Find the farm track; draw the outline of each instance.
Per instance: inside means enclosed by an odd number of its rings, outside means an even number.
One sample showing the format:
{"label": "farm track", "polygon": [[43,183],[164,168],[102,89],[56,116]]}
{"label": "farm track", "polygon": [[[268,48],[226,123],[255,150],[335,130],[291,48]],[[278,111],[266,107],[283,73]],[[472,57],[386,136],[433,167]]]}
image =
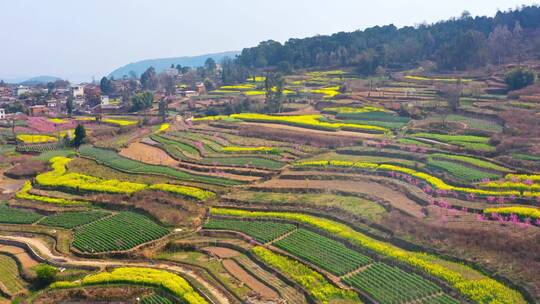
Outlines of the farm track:
{"label": "farm track", "polygon": [[224,259],[222,262],[224,268],[232,275],[242,282],[243,282],[252,290],[256,292],[261,295],[264,299],[271,300],[279,298],[279,295],[273,290],[264,284],[241,267],[235,260],[231,259]]}
{"label": "farm track", "polygon": [[235,261],[243,267],[250,270],[253,274],[255,276],[259,278],[268,284],[276,288],[281,297],[286,300],[288,304],[302,304],[306,302],[304,295],[300,292],[294,288],[288,285],[274,275],[263,269],[249,258],[245,256],[239,256],[234,258]]}
{"label": "farm track", "polygon": [[64,265],[72,267],[87,267],[104,269],[108,267],[140,267],[161,269],[191,277],[204,286],[204,288],[212,294],[214,298],[218,300],[220,304],[229,304],[231,303],[227,297],[220,291],[206,281],[192,270],[183,266],[151,262],[126,262],[111,260],[97,260],[75,258],[68,256],[58,255],[50,250],[48,246],[43,243],[39,240],[32,238],[16,236],[9,236],[1,235],[0,240],[5,240],[26,245],[31,248],[39,256],[44,260],[53,262],[53,264]]}

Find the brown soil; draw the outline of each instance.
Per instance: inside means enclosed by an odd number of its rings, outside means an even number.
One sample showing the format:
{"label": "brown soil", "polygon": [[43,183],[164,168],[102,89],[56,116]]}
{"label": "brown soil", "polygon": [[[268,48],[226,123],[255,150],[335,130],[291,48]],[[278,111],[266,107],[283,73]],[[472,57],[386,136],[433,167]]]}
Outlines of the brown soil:
{"label": "brown soil", "polygon": [[326,190],[330,192],[335,191],[340,191],[352,193],[360,193],[365,194],[383,199],[387,201],[395,208],[403,211],[417,218],[422,218],[424,215],[422,211],[422,207],[412,200],[407,197],[404,193],[397,191],[391,189],[378,183],[373,182],[338,180],[299,180],[277,179],[274,179],[258,184],[253,188],[301,189],[309,189]]}
{"label": "brown soil", "polygon": [[19,247],[13,246],[4,245],[0,245],[0,252],[5,252],[10,253],[16,256],[23,266],[25,270],[30,268],[38,264],[38,262],[31,257],[25,250]]}
{"label": "brown soil", "polygon": [[47,291],[39,295],[33,302],[37,304],[72,303],[131,303],[138,303],[137,298],[144,295],[148,295],[152,293],[151,289],[142,287],[126,286],[110,287],[90,287],[71,289],[60,289]]}
{"label": "brown soil", "polygon": [[228,248],[222,247],[205,247],[203,249],[221,258],[231,258],[239,255],[240,254],[239,252]]}
{"label": "brown soil", "polygon": [[[169,166],[177,168],[181,166],[181,162],[177,161],[160,148],[139,142],[131,143],[127,148],[122,149],[119,154],[125,157],[135,160],[143,162],[148,164]],[[258,177],[246,176],[227,173],[213,173],[210,175],[243,181],[255,181],[261,179]],[[187,169],[183,169],[182,171],[197,174],[201,174],[201,172]],[[200,167],[220,170],[220,167],[206,166],[201,166]],[[192,166],[190,163],[190,167],[197,167],[197,165]]]}
{"label": "brown soil", "polygon": [[270,300],[279,298],[279,295],[273,290],[268,287],[252,276],[248,273],[234,261],[228,259],[223,261],[223,265],[227,271],[239,280],[244,283],[251,289],[259,294],[265,299]]}
{"label": "brown soil", "polygon": [[171,157],[164,151],[158,148],[145,144],[138,142],[134,142],[127,147],[121,150],[119,154],[125,157],[143,162],[148,164],[161,165],[176,167],[179,162]]}
{"label": "brown soil", "polygon": [[283,113],[283,115],[309,115],[320,114],[320,112],[316,110],[313,106],[307,106],[307,107],[294,111]]}

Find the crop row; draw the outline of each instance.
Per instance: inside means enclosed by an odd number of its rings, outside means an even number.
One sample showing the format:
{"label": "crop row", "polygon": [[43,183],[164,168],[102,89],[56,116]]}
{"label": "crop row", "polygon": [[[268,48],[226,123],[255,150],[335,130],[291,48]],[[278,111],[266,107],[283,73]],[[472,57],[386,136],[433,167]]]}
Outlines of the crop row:
{"label": "crop row", "polygon": [[[254,122],[282,124],[306,128],[328,131],[335,131],[343,129],[366,132],[377,133],[385,133],[390,130],[382,127],[358,124],[337,123],[323,122],[320,119],[324,117],[321,115],[308,115],[286,116],[276,116],[263,114],[245,113],[233,114],[228,117],[243,121]],[[197,120],[204,120],[202,119],[194,119]]]}
{"label": "crop row", "polygon": [[108,212],[98,211],[86,211],[84,212],[65,212],[54,215],[48,216],[39,223],[39,224],[47,226],[59,227],[63,228],[70,229],[93,222],[102,218],[110,214]]}
{"label": "crop row", "polygon": [[12,208],[4,204],[0,204],[0,223],[17,224],[30,224],[35,222],[44,216],[39,214],[32,211],[14,208]]}
{"label": "crop row", "polygon": [[147,164],[129,159],[121,156],[111,150],[97,148],[89,146],[84,146],[79,149],[80,154],[85,157],[91,158],[112,168],[125,172],[143,174],[156,174],[163,175],[183,180],[226,186],[235,185],[239,184],[240,182],[223,178],[192,174],[165,166],[153,165]]}
{"label": "crop row", "polygon": [[102,219],[81,227],[75,230],[73,246],[81,251],[93,253],[113,251],[127,250],[144,243],[163,237],[169,233],[167,229],[157,224],[145,216],[130,212],[124,212]]}
{"label": "crop row", "polygon": [[[405,174],[421,180],[429,184],[435,188],[446,191],[454,191],[486,196],[518,196],[522,194],[518,191],[513,190],[505,191],[492,191],[488,190],[462,187],[453,186],[448,184],[442,180],[426,173],[399,166],[387,164],[379,164],[363,162],[354,162],[329,160],[325,160],[321,161],[306,161],[295,164],[300,167],[341,167],[354,168],[363,170],[376,171],[395,172]],[[534,192],[526,192],[522,195],[529,196],[535,196],[540,195],[540,193]]]}
{"label": "crop row", "polygon": [[488,215],[492,214],[511,215],[515,215],[521,218],[540,219],[540,209],[533,207],[529,207],[513,206],[511,207],[501,207],[487,208],[483,210],[484,214],[488,214]]}
{"label": "crop row", "polygon": [[[382,263],[374,263],[365,269],[343,280],[350,285],[366,292],[379,303],[384,304],[404,303],[414,301],[427,296],[437,293],[441,291],[441,288],[430,282],[425,280],[417,275],[407,273],[396,267],[392,267]],[[458,303],[456,300],[454,303]]]}
{"label": "crop row", "polygon": [[97,177],[90,176],[78,173],[66,173],[66,166],[72,159],[64,157],[53,157],[50,161],[53,170],[46,173],[41,174],[36,177],[36,182],[42,186],[57,187],[62,187],[85,191],[128,194],[148,189],[153,190],[159,190],[178,194],[196,199],[203,200],[213,197],[215,193],[198,188],[178,185],[164,184],[159,184],[149,185],[140,183],[128,182],[113,179],[107,180]]}
{"label": "crop row", "polygon": [[463,147],[464,148],[469,150],[487,152],[491,152],[495,151],[495,148],[489,144],[489,138],[487,137],[468,135],[448,135],[444,134],[424,133],[416,133],[416,134],[409,135],[414,138],[421,138],[434,140]]}
{"label": "crop row", "polygon": [[244,221],[232,219],[216,219],[212,218],[209,222],[204,225],[205,230],[206,229],[231,230],[243,233],[248,235],[260,242],[266,243],[275,239],[296,228],[295,226],[290,224],[278,223],[267,221]]}
{"label": "crop row", "polygon": [[486,188],[492,189],[509,190],[516,190],[522,192],[526,191],[529,192],[540,192],[540,184],[532,184],[520,182],[504,181],[496,181],[492,182],[487,182],[480,184],[481,187]]}
{"label": "crop row", "polygon": [[428,163],[428,167],[435,170],[440,170],[444,171],[448,173],[452,176],[462,181],[469,182],[476,182],[487,179],[494,179],[500,177],[500,175],[486,172],[473,168],[468,167],[456,162],[434,159],[429,157]]}
{"label": "crop row", "polygon": [[[249,148],[236,149],[238,150],[219,147],[219,151],[214,151],[215,147],[211,147],[203,142],[197,142],[201,147],[196,147],[197,143],[191,141],[186,139],[171,137],[154,136],[152,139],[162,144],[163,149],[175,158],[205,165],[236,166],[248,166],[257,168],[270,169],[274,170],[283,167],[283,163],[274,159],[266,158],[274,154],[280,154],[273,148],[267,149]],[[265,150],[268,155],[264,157],[256,155],[254,156],[240,156],[226,155],[231,153],[246,154],[244,153],[259,154]],[[219,154],[213,155],[212,152],[225,152],[225,154]]]}
{"label": "crop row", "polygon": [[70,200],[62,198],[46,197],[48,196],[36,195],[28,192],[32,189],[32,185],[30,181],[26,181],[22,188],[16,194],[16,198],[21,199],[33,201],[37,201],[45,203],[64,205],[77,205],[88,204],[82,201]]}
{"label": "crop row", "polygon": [[48,135],[34,134],[19,134],[16,136],[17,140],[18,140],[26,144],[35,144],[51,142],[57,142],[58,140],[56,137]]}
{"label": "crop row", "polygon": [[233,146],[229,146],[227,147],[223,147],[221,151],[229,153],[254,153],[273,154],[278,154],[282,152],[279,149],[270,147],[243,147]]}
{"label": "crop row", "polygon": [[298,229],[283,239],[275,242],[274,245],[300,258],[308,261],[334,274],[340,276],[353,270],[366,265],[372,261],[372,259],[346,247],[341,243],[330,239],[313,232],[303,229]]}
{"label": "crop row", "polygon": [[433,158],[442,159],[454,160],[472,165],[477,167],[491,170],[501,172],[509,172],[510,170],[506,168],[493,163],[476,158],[471,157],[467,156],[447,154],[437,153],[429,155]]}
{"label": "crop row", "polygon": [[173,304],[173,302],[167,298],[164,297],[156,294],[152,294],[154,295],[151,295],[141,298],[140,303],[143,304]]}
{"label": "crop row", "polygon": [[[344,224],[330,220],[300,213],[251,211],[235,209],[211,208],[211,214],[219,216],[233,216],[245,218],[272,219],[272,218],[298,222],[309,225],[350,242],[356,245],[386,257],[394,259],[423,271],[430,275],[443,280],[477,303],[490,303],[525,304],[526,302],[520,293],[470,268],[466,271],[473,271],[483,278],[479,279],[471,279],[459,272],[457,267],[451,267],[454,263],[426,253],[412,252],[382,241],[376,240],[361,233]],[[461,265],[460,267],[468,267]]]}
{"label": "crop row", "polygon": [[357,299],[358,296],[352,291],[341,289],[336,287],[326,280],[321,274],[301,263],[279,254],[275,253],[268,249],[259,246],[252,249],[253,253],[267,264],[283,273],[306,289],[314,298],[323,303],[328,303],[333,300],[344,299]]}
{"label": "crop row", "polygon": [[181,299],[188,304],[205,304],[208,302],[197,293],[185,279],[175,274],[162,270],[147,268],[126,267],[124,268],[117,268],[109,272],[103,272],[88,276],[79,281],[71,282],[58,282],[51,284],[51,288],[69,288],[82,286],[103,285],[118,283],[123,284],[130,284],[148,286],[152,286],[165,289],[173,295]]}

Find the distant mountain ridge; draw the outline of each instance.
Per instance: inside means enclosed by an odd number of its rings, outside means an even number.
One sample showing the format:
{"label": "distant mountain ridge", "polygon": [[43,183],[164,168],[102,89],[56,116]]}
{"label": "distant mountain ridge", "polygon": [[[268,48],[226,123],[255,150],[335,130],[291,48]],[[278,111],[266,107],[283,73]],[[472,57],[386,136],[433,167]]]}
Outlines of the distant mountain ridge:
{"label": "distant mountain ridge", "polygon": [[147,69],[151,66],[155,68],[158,73],[171,66],[171,64],[185,66],[196,67],[204,65],[204,63],[208,58],[212,58],[218,62],[225,57],[229,57],[233,58],[241,52],[238,51],[228,51],[230,52],[215,53],[196,56],[189,56],[166,58],[151,59],[134,62],[118,68],[109,74],[108,77],[121,78],[125,75],[129,76],[130,71],[134,71],[139,76]]}
{"label": "distant mountain ridge", "polygon": [[39,76],[33,77],[24,81],[20,82],[21,85],[32,85],[45,84],[50,82],[54,82],[59,80],[63,80],[61,78],[54,76],[43,75]]}

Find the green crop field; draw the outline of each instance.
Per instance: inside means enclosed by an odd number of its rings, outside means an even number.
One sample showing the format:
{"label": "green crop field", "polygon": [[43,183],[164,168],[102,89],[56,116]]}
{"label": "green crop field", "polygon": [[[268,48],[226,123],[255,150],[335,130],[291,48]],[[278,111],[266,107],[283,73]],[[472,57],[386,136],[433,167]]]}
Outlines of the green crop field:
{"label": "green crop field", "polygon": [[[430,282],[425,280],[417,275],[405,272],[396,267],[392,267],[382,263],[375,263],[364,270],[349,277],[344,279],[346,283],[368,294],[378,302],[382,304],[403,303],[417,300],[441,292],[441,288]],[[451,303],[459,303],[457,300]]]}
{"label": "green crop field", "polygon": [[35,222],[44,216],[39,214],[32,211],[24,210],[20,209],[12,208],[4,204],[0,204],[0,223],[15,224],[30,224]]}
{"label": "green crop field", "polygon": [[428,162],[428,167],[437,170],[441,170],[448,173],[451,176],[461,181],[466,182],[475,182],[480,181],[483,179],[495,179],[500,177],[502,175],[498,174],[490,173],[475,169],[475,168],[468,167],[456,162],[439,160],[430,159]]}
{"label": "green crop field", "polygon": [[86,212],[67,212],[61,213],[54,215],[48,216],[38,224],[49,226],[65,228],[70,229],[93,222],[110,214],[111,213],[100,211],[90,211]]}
{"label": "green crop field", "polygon": [[0,253],[0,283],[3,284],[10,293],[15,294],[20,291],[24,289],[25,284],[21,277],[19,273],[19,269],[15,260],[11,257],[7,255]]}
{"label": "green crop field", "polygon": [[450,160],[456,160],[480,168],[487,169],[495,171],[504,172],[510,172],[511,170],[496,164],[486,161],[472,157],[458,155],[444,154],[440,153],[430,154],[430,157],[443,159]]}
{"label": "green crop field", "polygon": [[344,274],[366,265],[372,261],[372,259],[348,248],[343,244],[313,232],[303,229],[298,229],[286,237],[273,243],[278,247],[298,257],[306,260],[332,273],[340,276]]}
{"label": "green crop field", "polygon": [[174,168],[164,166],[147,164],[126,158],[119,155],[114,151],[110,150],[97,148],[89,146],[84,146],[79,149],[81,155],[95,160],[105,165],[115,169],[131,173],[150,174],[158,174],[183,180],[219,185],[238,185],[240,182],[223,178],[214,177],[203,175],[198,175],[174,169]]}
{"label": "green crop field", "polygon": [[169,300],[169,299],[159,295],[155,294],[141,298],[140,303],[143,304],[173,304],[173,301]]}
{"label": "green crop field", "polygon": [[260,242],[265,243],[275,239],[296,228],[295,225],[282,223],[278,223],[267,221],[244,221],[240,220],[218,219],[212,218],[208,223],[204,225],[204,229],[213,229],[237,231],[248,235]]}
{"label": "green crop field", "polygon": [[207,144],[208,140],[200,140],[198,141],[205,152],[205,156],[202,156],[198,149],[195,148],[195,142],[190,139],[175,137],[165,137],[156,135],[151,137],[154,140],[162,144],[164,150],[176,158],[206,165],[232,166],[243,167],[247,166],[265,169],[269,169],[274,170],[279,169],[284,166],[284,163],[270,158],[258,156],[246,156],[226,155],[220,154],[219,151],[222,147],[217,146],[217,144]]}
{"label": "green crop field", "polygon": [[157,224],[145,216],[130,212],[124,212],[102,219],[81,227],[75,230],[73,246],[79,250],[85,252],[93,253],[128,250],[139,245],[162,237],[168,234],[169,230]]}

